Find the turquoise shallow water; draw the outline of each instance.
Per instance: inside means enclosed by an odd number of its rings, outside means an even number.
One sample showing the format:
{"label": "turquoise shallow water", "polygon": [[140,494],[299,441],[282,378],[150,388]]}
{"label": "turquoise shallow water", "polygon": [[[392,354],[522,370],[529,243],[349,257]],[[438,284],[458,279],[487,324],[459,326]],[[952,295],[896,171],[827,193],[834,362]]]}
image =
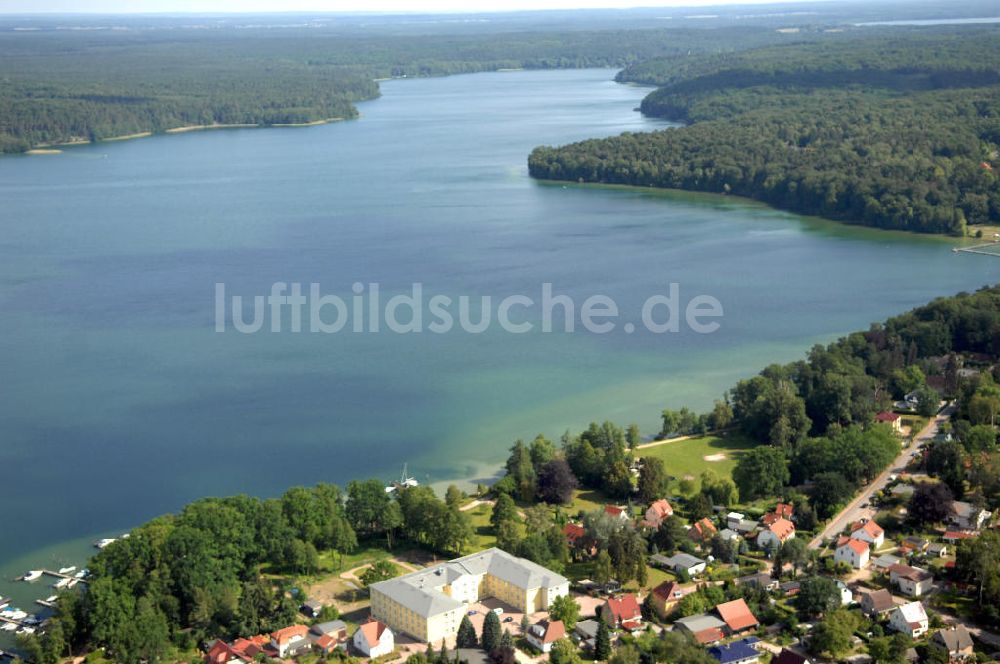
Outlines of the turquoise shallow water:
{"label": "turquoise shallow water", "polygon": [[[74,148],[59,156],[0,158],[0,480],[0,576],[8,578],[31,566],[77,563],[97,535],[116,532],[198,497],[239,492],[274,496],[292,484],[396,476],[404,461],[423,483],[488,475],[516,436],[559,433],[605,417],[653,431],[662,406],[706,408],[728,385],[772,362],[798,358],[808,347],[944,294],[1000,281],[1000,260],[954,254],[946,241],[846,228],[719,197],[537,183],[526,177],[526,156],[533,146],[663,126],[633,111],[646,90],[612,83],[610,70],[482,74],[384,83],[383,98],[363,104],[360,120],[311,128],[204,132]],[[321,282],[325,291],[349,296],[352,282],[379,282],[388,295],[422,281],[426,293],[479,295],[538,294],[543,281],[578,299],[600,292],[615,298],[626,320],[636,320],[643,300],[677,282],[684,298],[703,293],[717,297],[726,313],[716,334],[505,334],[494,329],[482,334],[215,334],[214,283],[225,282],[231,294],[265,294],[274,281]],[[0,593],[28,597],[29,589],[0,582]]]}

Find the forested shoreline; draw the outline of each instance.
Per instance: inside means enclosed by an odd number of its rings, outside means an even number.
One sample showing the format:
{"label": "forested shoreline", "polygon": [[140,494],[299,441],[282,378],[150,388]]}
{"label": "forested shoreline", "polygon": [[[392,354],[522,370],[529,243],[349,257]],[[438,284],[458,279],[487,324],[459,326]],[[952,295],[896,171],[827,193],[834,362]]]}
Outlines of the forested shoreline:
{"label": "forested shoreline", "polygon": [[976,225],[1000,223],[1000,190],[994,166],[1000,156],[1000,50],[994,29],[943,36],[911,35],[890,40],[863,40],[770,47],[684,60],[657,59],[625,68],[617,79],[663,85],[642,100],[643,113],[690,124],[677,129],[585,141],[556,148],[539,146],[529,156],[529,172],[536,178],[671,188],[747,196],[790,211],[880,228],[963,235]]}
{"label": "forested shoreline", "polygon": [[166,22],[159,30],[0,32],[0,152],[17,153],[41,146],[106,139],[191,126],[301,124],[357,116],[356,102],[378,97],[380,79],[432,76],[526,68],[531,69],[619,67],[656,57],[715,51],[771,43],[782,37],[770,29],[721,29],[715,32],[719,41],[705,41],[702,30],[639,29],[437,34],[365,34],[356,30],[252,29],[206,32],[174,29]]}

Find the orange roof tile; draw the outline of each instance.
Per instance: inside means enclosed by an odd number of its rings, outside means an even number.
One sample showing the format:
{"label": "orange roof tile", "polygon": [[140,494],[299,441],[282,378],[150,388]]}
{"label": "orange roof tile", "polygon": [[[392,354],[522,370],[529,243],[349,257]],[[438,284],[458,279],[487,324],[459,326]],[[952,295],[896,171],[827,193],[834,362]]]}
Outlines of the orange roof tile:
{"label": "orange roof tile", "polygon": [[729,627],[732,632],[739,632],[759,624],[759,622],[750,610],[744,599],[740,598],[732,601],[717,605],[715,608],[720,617]]}

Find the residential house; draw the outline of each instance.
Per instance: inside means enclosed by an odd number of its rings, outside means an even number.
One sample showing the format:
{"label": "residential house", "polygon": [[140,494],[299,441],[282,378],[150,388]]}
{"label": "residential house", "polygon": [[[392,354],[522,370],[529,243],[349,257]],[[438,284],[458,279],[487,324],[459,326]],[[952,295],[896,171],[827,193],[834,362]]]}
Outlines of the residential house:
{"label": "residential house", "polygon": [[904,551],[908,554],[917,553],[925,553],[931,542],[925,538],[914,536],[909,536],[904,539],[900,547],[900,551]]}
{"label": "residential house", "polygon": [[873,619],[888,613],[896,607],[891,593],[885,589],[878,589],[878,590],[862,593],[860,603],[863,613]]}
{"label": "residential house", "polygon": [[665,519],[673,515],[673,509],[669,502],[665,499],[660,499],[652,503],[646,511],[642,523],[642,525],[652,528],[659,528]]}
{"label": "residential house", "polygon": [[760,523],[754,520],[744,519],[730,527],[742,536],[751,539],[752,534],[756,532],[760,527]]}
{"label": "residential house", "polygon": [[672,556],[666,557],[659,555],[653,557],[654,562],[672,571],[679,576],[683,573],[690,577],[693,577],[705,571],[707,565],[706,561],[690,554],[680,552]]}
{"label": "residential house", "polygon": [[[566,538],[568,547],[572,550],[580,550],[587,555],[592,556],[596,555],[598,549],[592,543],[588,541],[586,530],[583,525],[572,523],[566,523],[563,528],[563,533]],[[589,548],[586,548],[588,543],[590,543]]]}
{"label": "residential house", "polygon": [[813,662],[806,656],[793,651],[787,648],[783,648],[779,654],[774,658],[772,659],[771,664],[813,664]]}
{"label": "residential house", "polygon": [[617,518],[624,522],[629,522],[629,516],[627,508],[618,506],[606,505],[604,509],[604,513],[614,518]]}
{"label": "residential house", "polygon": [[943,534],[942,539],[949,543],[954,544],[962,540],[975,538],[977,534],[970,532],[950,530]]}
{"label": "residential house", "polygon": [[787,541],[795,537],[795,526],[791,521],[781,517],[769,525],[766,529],[761,531],[757,538],[757,544],[760,548],[774,550]]}
{"label": "residential house", "polygon": [[562,621],[542,621],[530,626],[526,635],[527,641],[538,650],[544,653],[549,653],[554,643],[566,636],[565,626]]}
{"label": "residential house", "polygon": [[895,433],[902,433],[902,419],[900,415],[889,411],[882,411],[877,414],[875,418],[876,422],[889,425]]}
{"label": "residential house", "polygon": [[889,554],[882,554],[873,561],[873,565],[876,571],[884,573],[887,573],[889,569],[894,565],[902,563],[902,558]]}
{"label": "residential house", "polygon": [[950,662],[961,662],[974,659],[974,644],[971,634],[964,625],[959,624],[948,628],[937,631],[931,639],[931,643],[947,651]]}
{"label": "residential house", "polygon": [[841,596],[841,606],[848,606],[854,602],[854,597],[853,593],[846,583],[840,580],[836,580],[836,584]]}
{"label": "residential house", "polygon": [[728,527],[719,531],[718,536],[725,542],[730,542],[739,540],[741,537],[739,533],[732,529]]}
{"label": "residential house", "polygon": [[233,649],[233,647],[221,640],[217,640],[208,651],[204,659],[205,664],[241,664],[252,661],[251,659]]}
{"label": "residential house", "polygon": [[309,638],[313,641],[314,647],[324,654],[329,654],[336,649],[346,649],[346,645],[348,640],[346,624],[340,620],[335,620],[313,625],[309,630]]}
{"label": "residential house", "polygon": [[599,629],[599,621],[592,619],[579,621],[574,628],[574,637],[584,649],[592,650],[596,644],[596,636]]}
{"label": "residential house", "polygon": [[696,590],[696,586],[692,584],[682,585],[674,581],[665,581],[653,589],[651,603],[661,618],[666,618],[683,598]]}
{"label": "residential house", "polygon": [[977,508],[967,502],[961,501],[953,501],[951,507],[950,514],[947,518],[948,522],[960,530],[975,531],[979,531],[989,519],[991,515],[988,511]]}
{"label": "residential house", "polygon": [[311,648],[312,643],[308,638],[309,629],[307,625],[296,624],[278,630],[272,633],[270,643],[272,649],[276,651],[279,657],[283,659],[287,657],[291,657]]}
{"label": "residential house", "polygon": [[896,631],[906,634],[912,638],[917,638],[927,632],[929,623],[927,615],[923,606],[918,600],[896,607],[891,614],[889,622],[890,627]]}
{"label": "residential house", "polygon": [[791,520],[794,514],[794,506],[790,503],[781,503],[777,503],[774,511],[779,517]]}
{"label": "residential house", "polygon": [[707,614],[698,614],[674,620],[674,628],[688,633],[693,637],[696,642],[702,645],[717,643],[725,638],[726,623],[715,615]]}
{"label": "residential house", "polygon": [[741,521],[745,520],[745,516],[741,513],[735,512],[729,512],[726,516],[726,524],[728,528],[735,530],[737,526]]}
{"label": "residential house", "polygon": [[757,573],[736,578],[735,581],[737,585],[755,585],[767,591],[773,591],[778,588],[780,584],[778,580],[774,579],[770,573],[766,572]]}
{"label": "residential house", "polygon": [[695,523],[689,528],[688,533],[689,537],[695,541],[705,543],[710,541],[716,533],[717,529],[710,519],[705,517]]}
{"label": "residential house", "polygon": [[642,628],[642,617],[640,605],[635,595],[630,593],[616,598],[609,598],[601,608],[601,616],[611,627],[624,629],[628,631],[632,631]]}
{"label": "residential house", "polygon": [[855,569],[862,569],[868,565],[870,553],[869,543],[863,540],[842,536],[838,541],[834,556],[835,562],[845,562]]}
{"label": "residential house", "polygon": [[493,597],[520,612],[529,614],[547,609],[556,598],[569,595],[569,582],[565,577],[530,561],[514,556],[499,549],[493,548],[372,585],[370,589],[372,616],[398,632],[409,634],[421,641],[437,643],[456,634],[469,605]]}
{"label": "residential house", "polygon": [[234,650],[249,659],[256,659],[258,654],[272,652],[271,647],[270,636],[258,635],[247,638],[238,638],[231,644]]}
{"label": "residential house", "polygon": [[726,623],[727,627],[728,635],[737,635],[743,632],[757,627],[760,623],[750,610],[744,599],[742,598],[716,605],[715,610],[721,619]]}
{"label": "residential house", "polygon": [[793,580],[780,583],[779,589],[783,596],[788,597],[793,597],[799,594],[801,590],[801,582],[797,580]]}
{"label": "residential house", "polygon": [[948,544],[936,542],[929,545],[927,551],[928,556],[939,558],[947,556],[947,550]]}
{"label": "residential house", "polygon": [[756,648],[756,644],[760,641],[755,637],[749,637],[729,643],[713,646],[708,649],[708,653],[722,664],[757,664],[760,660],[760,654]]}
{"label": "residential house", "polygon": [[850,537],[854,539],[866,541],[873,550],[883,546],[885,533],[883,529],[873,520],[868,520],[861,523],[855,524],[851,529]]}
{"label": "residential house", "polygon": [[898,564],[889,568],[891,586],[899,588],[902,594],[911,597],[919,597],[926,594],[931,588],[933,583],[933,574],[926,570],[902,564]]}
{"label": "residential house", "polygon": [[385,623],[373,619],[359,626],[353,637],[353,645],[366,656],[373,659],[392,653],[395,648],[393,631]]}

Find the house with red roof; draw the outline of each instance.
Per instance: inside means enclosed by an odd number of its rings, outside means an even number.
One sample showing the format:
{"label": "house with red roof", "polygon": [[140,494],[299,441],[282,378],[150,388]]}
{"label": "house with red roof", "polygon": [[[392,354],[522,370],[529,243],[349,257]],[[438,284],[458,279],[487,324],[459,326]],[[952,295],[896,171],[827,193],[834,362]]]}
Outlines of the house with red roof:
{"label": "house with red roof", "polygon": [[761,531],[757,538],[757,545],[763,549],[775,549],[789,540],[795,538],[795,526],[791,521],[782,517],[780,517]]}
{"label": "house with red roof", "polygon": [[850,537],[867,542],[871,548],[878,548],[882,546],[884,542],[884,531],[874,520],[866,520],[868,521],[858,522],[850,526]]}
{"label": "house with red roof", "polygon": [[359,626],[353,637],[353,645],[366,656],[373,659],[392,653],[395,648],[393,632],[384,622],[372,619]]}
{"label": "house with red roof", "polygon": [[875,417],[876,423],[885,424],[889,425],[895,433],[902,433],[902,419],[899,414],[887,411],[881,411]]}
{"label": "house with red roof", "polygon": [[531,645],[543,653],[549,653],[554,643],[566,636],[565,626],[562,621],[542,621],[529,627],[526,638]]}
{"label": "house with red roof", "polygon": [[311,642],[308,638],[309,627],[305,625],[297,624],[277,630],[271,634],[270,647],[277,652],[278,657],[283,658],[296,655],[298,653],[311,648]]}
{"label": "house with red roof", "polygon": [[850,537],[842,536],[838,541],[834,556],[835,562],[845,562],[855,569],[862,569],[868,565],[870,557],[870,548],[868,542]]}
{"label": "house with red roof", "polygon": [[690,584],[682,585],[674,581],[665,581],[653,589],[651,603],[661,618],[666,618],[674,609],[682,598],[698,589],[695,584]]}
{"label": "house with red roof", "polygon": [[790,503],[782,503],[778,502],[776,506],[774,513],[783,518],[792,519],[794,514],[794,506]]}
{"label": "house with red roof", "polygon": [[716,527],[709,518],[705,517],[695,523],[689,528],[688,533],[689,537],[698,542],[708,542],[713,538],[717,531]]}
{"label": "house with red roof", "polygon": [[630,519],[626,508],[612,505],[606,505],[604,508],[604,513],[610,516],[627,522]]}
{"label": "house with red roof", "polygon": [[673,515],[673,509],[669,502],[665,499],[660,499],[652,503],[646,511],[641,525],[652,528],[659,528],[663,521]]}
{"label": "house with red roof", "polygon": [[721,619],[725,622],[729,636],[736,635],[748,630],[756,628],[760,623],[751,611],[743,598],[734,600],[717,605],[714,609]]}
{"label": "house with red roof", "polygon": [[601,608],[601,616],[610,627],[634,631],[642,628],[642,613],[637,597],[633,594],[629,593],[616,598],[609,598]]}
{"label": "house with red roof", "polygon": [[205,656],[204,660],[205,664],[241,664],[245,662],[252,662],[251,658],[249,658],[236,651],[233,647],[221,640],[219,640],[214,643]]}

